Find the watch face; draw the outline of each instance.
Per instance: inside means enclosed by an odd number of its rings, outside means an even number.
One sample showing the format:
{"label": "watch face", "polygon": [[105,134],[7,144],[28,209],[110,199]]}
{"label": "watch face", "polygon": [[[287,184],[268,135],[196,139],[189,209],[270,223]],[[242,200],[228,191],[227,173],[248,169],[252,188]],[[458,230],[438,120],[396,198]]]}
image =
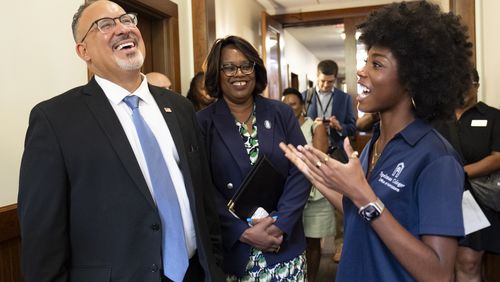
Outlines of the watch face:
{"label": "watch face", "polygon": [[377,218],[380,214],[380,213],[376,207],[374,205],[370,204],[370,205],[363,209],[360,213],[360,215],[368,221],[370,221],[373,219]]}

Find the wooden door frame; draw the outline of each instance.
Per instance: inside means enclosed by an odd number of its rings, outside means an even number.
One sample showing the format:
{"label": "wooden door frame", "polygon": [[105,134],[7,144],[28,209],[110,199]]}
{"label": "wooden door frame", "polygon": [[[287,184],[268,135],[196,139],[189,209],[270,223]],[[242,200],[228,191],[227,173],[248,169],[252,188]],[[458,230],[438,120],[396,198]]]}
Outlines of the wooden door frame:
{"label": "wooden door frame", "polygon": [[[277,21],[271,16],[264,11],[261,14],[261,30],[262,52],[262,58],[267,69],[268,83],[268,87],[264,90],[263,95],[270,98],[276,99],[280,99],[283,90],[286,85],[287,81],[287,71],[282,64],[283,53],[284,51],[281,47],[283,43],[282,41],[283,33],[283,28],[281,23]],[[277,57],[278,73],[277,81],[272,81],[270,74],[270,67],[268,64],[268,53],[267,39],[269,34],[268,31],[271,30],[276,34]],[[277,87],[279,93],[274,93],[270,92],[273,85]]]}
{"label": "wooden door frame", "polygon": [[194,69],[195,73],[202,71],[204,63],[210,49],[216,38],[215,13],[215,0],[191,0],[192,12],[192,20],[193,42],[193,47]]}
{"label": "wooden door frame", "polygon": [[302,27],[324,25],[332,25],[337,24],[339,20],[343,20],[347,18],[358,17],[363,17],[368,15],[372,11],[380,8],[386,5],[375,5],[373,6],[369,6],[350,8],[327,10],[308,12],[293,13],[276,15],[272,16],[276,21],[280,22],[283,26],[283,28],[292,27]]}
{"label": "wooden door frame", "polygon": [[468,27],[468,31],[469,39],[473,45],[472,52],[472,56],[471,60],[474,66],[476,66],[476,43],[475,20],[475,0],[450,0],[449,3],[450,7],[450,11],[457,15],[461,17],[463,23]]}

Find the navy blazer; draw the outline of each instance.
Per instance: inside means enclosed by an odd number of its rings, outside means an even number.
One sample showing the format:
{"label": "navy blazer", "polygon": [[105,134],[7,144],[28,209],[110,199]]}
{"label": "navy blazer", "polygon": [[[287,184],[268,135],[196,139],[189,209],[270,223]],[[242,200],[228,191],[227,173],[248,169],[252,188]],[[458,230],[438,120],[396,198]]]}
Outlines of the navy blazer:
{"label": "navy blazer", "polygon": [[[340,135],[336,130],[330,130],[330,143],[334,144],[343,149],[343,140],[348,136],[354,136],[356,129],[356,119],[353,112],[352,101],[352,97],[348,94],[340,90],[341,89],[334,88],[333,96],[330,108],[330,116],[335,116],[341,125],[343,129]],[[310,105],[307,111],[307,116],[308,116],[314,119],[319,116],[318,112],[317,93],[315,87],[313,94]],[[305,100],[307,91],[302,94]]]}
{"label": "navy blazer", "polygon": [[[82,281],[130,281],[159,282],[162,263],[161,249],[162,243],[160,216],[126,135],[109,101],[93,78],[88,84],[71,90],[35,106],[31,113],[21,168],[18,207],[21,228],[23,273],[25,281]],[[222,249],[218,217],[213,199],[213,187],[205,153],[195,114],[189,101],[173,92],[149,85],[150,91],[157,103],[169,128],[180,158],[180,166],[184,179],[195,228],[198,258],[204,270],[206,281],[222,282]],[[164,111],[164,107],[171,108],[170,112]]]}
{"label": "navy blazer", "polygon": [[[231,214],[226,205],[240,185],[243,179],[250,170],[251,166],[244,144],[236,125],[235,120],[223,97],[209,107],[197,113],[211,166],[213,179],[217,191],[216,195],[218,211],[221,221],[224,252],[224,261],[223,268],[226,272],[240,276],[244,274],[245,268],[249,258],[250,246],[239,241],[242,234],[248,227],[247,223]],[[303,253],[305,249],[305,239],[302,222],[302,212],[309,195],[310,183],[302,174],[284,155],[279,146],[280,142],[290,143],[296,146],[307,144],[291,108],[282,102],[255,95],[257,131],[259,146],[259,154],[265,154],[279,171],[287,177],[283,193],[279,201],[277,209],[273,214],[279,217],[275,223],[284,233],[284,240],[278,253],[263,253],[269,266],[280,262],[287,261]]]}

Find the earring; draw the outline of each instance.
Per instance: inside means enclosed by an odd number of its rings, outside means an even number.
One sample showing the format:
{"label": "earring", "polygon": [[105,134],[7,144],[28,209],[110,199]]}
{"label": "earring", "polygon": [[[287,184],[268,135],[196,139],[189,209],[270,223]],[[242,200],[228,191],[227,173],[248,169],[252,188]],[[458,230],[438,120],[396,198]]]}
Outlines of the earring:
{"label": "earring", "polygon": [[413,97],[411,97],[412,104],[414,109],[416,109],[416,105]]}

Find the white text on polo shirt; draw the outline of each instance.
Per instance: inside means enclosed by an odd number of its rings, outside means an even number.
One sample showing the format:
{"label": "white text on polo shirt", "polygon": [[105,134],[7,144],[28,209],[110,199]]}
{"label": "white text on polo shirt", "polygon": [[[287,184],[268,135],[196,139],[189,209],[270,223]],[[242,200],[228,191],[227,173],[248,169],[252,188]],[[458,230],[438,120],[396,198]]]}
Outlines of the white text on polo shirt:
{"label": "white text on polo shirt", "polygon": [[405,187],[405,184],[402,184],[398,179],[394,177],[394,178],[386,174],[382,171],[381,170],[378,181],[391,189],[397,192],[399,192],[401,188]]}

